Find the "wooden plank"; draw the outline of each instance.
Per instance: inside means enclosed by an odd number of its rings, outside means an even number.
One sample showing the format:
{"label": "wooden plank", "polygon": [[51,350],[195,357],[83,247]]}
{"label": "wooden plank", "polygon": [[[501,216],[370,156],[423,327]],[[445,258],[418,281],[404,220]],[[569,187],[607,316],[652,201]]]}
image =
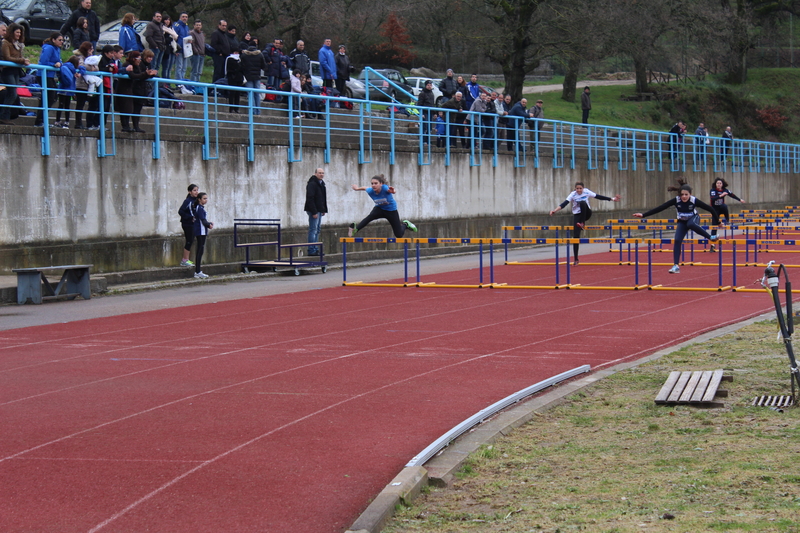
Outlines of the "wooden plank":
{"label": "wooden plank", "polygon": [[702,399],[703,402],[712,402],[716,394],[718,388],[723,377],[723,369],[713,371],[713,375],[705,394]]}
{"label": "wooden plank", "polygon": [[688,403],[698,384],[702,376],[702,371],[696,371],[691,373],[691,377],[684,390],[680,396],[678,400],[679,403]]}
{"label": "wooden plank", "polygon": [[673,403],[677,402],[691,376],[691,372],[681,372],[679,379],[670,395],[667,400],[668,403]]}
{"label": "wooden plank", "polygon": [[657,404],[662,404],[666,403],[667,399],[672,391],[681,374],[681,371],[672,371],[656,397],[655,402]]}
{"label": "wooden plank", "polygon": [[702,401],[713,374],[713,371],[703,371],[701,378],[696,387],[690,399],[691,402],[698,402]]}
{"label": "wooden plank", "polygon": [[52,266],[46,267],[28,268],[24,268],[12,269],[13,272],[35,272],[57,270],[61,270],[84,269],[89,268],[93,266],[91,263],[87,265],[72,265]]}
{"label": "wooden plank", "polygon": [[269,242],[262,242],[244,243],[240,243],[236,244],[236,247],[244,247],[257,246],[276,245],[280,243],[277,241],[271,241]]}

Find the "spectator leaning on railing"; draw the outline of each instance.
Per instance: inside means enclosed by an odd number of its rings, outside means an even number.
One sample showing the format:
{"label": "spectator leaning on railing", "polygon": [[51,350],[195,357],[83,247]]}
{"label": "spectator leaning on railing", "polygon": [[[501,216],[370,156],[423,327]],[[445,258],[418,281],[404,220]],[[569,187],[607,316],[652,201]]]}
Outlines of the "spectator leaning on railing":
{"label": "spectator leaning on railing", "polygon": [[55,69],[41,69],[38,72],[38,80],[42,88],[39,100],[39,108],[36,119],[35,126],[42,126],[44,118],[44,107],[49,104],[49,88],[56,88],[55,70],[61,67],[61,61],[60,52],[64,39],[61,33],[57,32],[53,32],[43,43],[39,59],[38,64],[44,66],[55,67]]}
{"label": "spectator leaning on railing", "polygon": [[24,41],[24,30],[19,24],[13,23],[6,28],[5,35],[0,46],[0,56],[2,60],[18,64],[20,67],[13,67],[7,66],[3,68],[0,75],[2,82],[6,87],[2,108],[0,108],[0,124],[10,125],[11,107],[17,99],[17,87],[20,83],[20,78],[22,67],[29,65],[31,62],[23,57]]}

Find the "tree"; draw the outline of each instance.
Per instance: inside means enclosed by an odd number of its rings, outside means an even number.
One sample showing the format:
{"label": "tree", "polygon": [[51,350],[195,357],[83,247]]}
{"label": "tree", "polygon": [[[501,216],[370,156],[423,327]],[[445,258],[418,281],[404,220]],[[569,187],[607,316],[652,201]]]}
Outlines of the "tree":
{"label": "tree", "polygon": [[787,13],[796,14],[800,13],[800,3],[796,0],[722,0],[723,9],[729,14],[728,39],[730,47],[730,54],[728,64],[728,79],[730,83],[740,84],[747,81],[747,54],[754,45],[761,26],[767,19],[779,13]]}
{"label": "tree", "polygon": [[412,62],[416,57],[412,47],[412,42],[405,25],[404,21],[392,10],[385,22],[381,26],[380,33],[386,40],[376,46],[374,56],[379,62],[386,63],[395,63],[404,66],[410,66]]}
{"label": "tree", "polygon": [[476,48],[484,51],[485,55],[502,69],[505,82],[505,94],[511,94],[513,100],[519,100],[522,96],[522,91],[525,76],[539,66],[543,51],[549,44],[544,36],[544,20],[547,0],[469,0],[478,17],[491,21],[494,30],[487,36],[479,36],[473,39]]}

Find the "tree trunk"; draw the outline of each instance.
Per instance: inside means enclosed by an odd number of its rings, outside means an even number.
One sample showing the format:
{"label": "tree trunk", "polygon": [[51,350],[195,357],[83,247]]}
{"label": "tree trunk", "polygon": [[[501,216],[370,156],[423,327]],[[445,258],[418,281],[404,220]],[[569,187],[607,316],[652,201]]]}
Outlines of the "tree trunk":
{"label": "tree trunk", "polygon": [[730,68],[726,78],[726,81],[731,84],[744,84],[747,80],[747,50],[742,51],[733,51],[730,63]]}
{"label": "tree trunk", "polygon": [[580,58],[576,57],[571,57],[568,62],[565,77],[563,84],[561,99],[568,102],[575,102],[577,80],[581,62]]}
{"label": "tree trunk", "polygon": [[634,58],[634,65],[636,80],[636,93],[645,93],[649,92],[649,86],[647,78],[647,73],[646,64],[644,61]]}

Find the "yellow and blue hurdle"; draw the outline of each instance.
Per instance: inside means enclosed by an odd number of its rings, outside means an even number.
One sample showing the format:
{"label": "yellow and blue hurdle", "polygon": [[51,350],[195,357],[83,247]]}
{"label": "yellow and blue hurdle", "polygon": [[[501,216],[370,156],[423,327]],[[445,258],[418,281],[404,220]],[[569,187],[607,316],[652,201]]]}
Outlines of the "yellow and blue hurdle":
{"label": "yellow and blue hurdle", "polygon": [[[796,246],[797,240],[731,239],[723,239],[718,242],[721,253],[723,245],[732,244],[733,263],[729,265],[722,264],[722,253],[717,254],[718,286],[710,288],[692,287],[664,287],[660,285],[653,285],[652,268],[655,264],[652,260],[653,247],[659,245],[674,244],[674,239],[606,238],[593,238],[573,239],[569,238],[551,239],[543,238],[523,239],[467,238],[341,238],[343,253],[343,286],[405,287],[410,286],[422,287],[490,288],[591,289],[639,290],[647,288],[653,290],[710,291],[759,291],[763,289],[747,289],[737,285],[736,245],[773,245]],[[571,244],[583,244],[601,243],[618,244],[631,244],[635,246],[634,279],[634,286],[616,287],[582,286],[572,283],[570,256]],[[555,244],[555,255],[556,283],[552,285],[532,286],[511,285],[496,282],[494,271],[494,244]],[[423,282],[421,278],[420,251],[420,244],[479,244],[479,277],[478,284],[438,284],[434,282]],[[347,280],[347,243],[370,243],[403,244],[404,250],[404,283],[375,283],[351,282]],[[640,284],[639,275],[639,244],[648,244],[648,279],[646,284]],[[408,271],[408,244],[415,244],[416,281],[410,281]],[[566,246],[566,283],[562,284],[560,277],[559,244]],[[489,283],[484,282],[484,244],[489,244]],[[723,266],[733,266],[733,285],[724,285],[723,276]],[[686,239],[683,243],[700,244],[707,244],[709,240],[703,239],[690,240]],[[509,263],[513,264],[543,264],[541,263]]]}

